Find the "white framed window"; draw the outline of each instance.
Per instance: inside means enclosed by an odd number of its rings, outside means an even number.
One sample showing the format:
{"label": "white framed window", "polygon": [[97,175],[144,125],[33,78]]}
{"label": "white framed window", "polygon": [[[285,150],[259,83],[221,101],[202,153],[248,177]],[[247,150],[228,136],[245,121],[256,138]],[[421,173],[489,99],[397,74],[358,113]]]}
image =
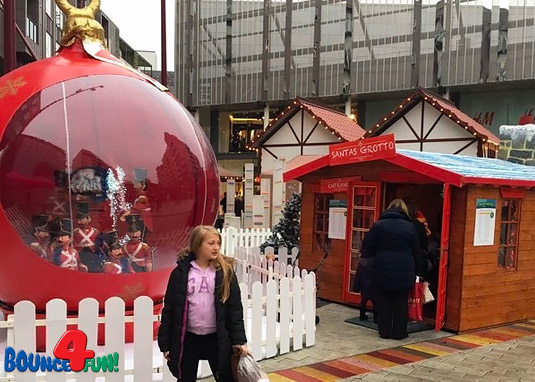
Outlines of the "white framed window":
{"label": "white framed window", "polygon": [[50,35],[47,31],[46,36],[46,47],[45,45],[46,51],[46,58],[52,57],[54,53],[54,47],[52,35]]}

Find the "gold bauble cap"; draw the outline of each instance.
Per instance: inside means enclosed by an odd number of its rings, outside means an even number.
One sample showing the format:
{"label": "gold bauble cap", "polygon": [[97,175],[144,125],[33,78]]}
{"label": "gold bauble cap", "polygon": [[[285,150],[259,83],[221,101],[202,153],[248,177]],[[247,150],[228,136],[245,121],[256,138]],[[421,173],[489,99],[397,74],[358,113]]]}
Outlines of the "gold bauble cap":
{"label": "gold bauble cap", "polygon": [[99,0],[91,0],[89,5],[83,8],[78,8],[70,4],[68,0],[55,0],[57,6],[65,15],[67,19],[64,23],[63,27],[61,43],[62,46],[69,46],[73,44],[76,38],[80,38],[82,40],[91,40],[100,43],[105,47],[105,36],[103,27],[95,18],[96,12],[99,10],[101,1]]}

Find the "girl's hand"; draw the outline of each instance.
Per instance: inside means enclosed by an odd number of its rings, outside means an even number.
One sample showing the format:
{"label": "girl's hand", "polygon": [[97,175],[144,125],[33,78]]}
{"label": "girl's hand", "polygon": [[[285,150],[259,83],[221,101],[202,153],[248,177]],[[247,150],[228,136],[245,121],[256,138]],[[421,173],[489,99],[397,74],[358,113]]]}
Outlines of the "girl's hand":
{"label": "girl's hand", "polygon": [[169,351],[165,351],[167,352],[163,352],[163,354],[164,358],[168,361],[170,361]]}
{"label": "girl's hand", "polygon": [[241,356],[245,356],[249,354],[249,350],[246,345],[234,345],[233,348],[234,348],[237,355]]}

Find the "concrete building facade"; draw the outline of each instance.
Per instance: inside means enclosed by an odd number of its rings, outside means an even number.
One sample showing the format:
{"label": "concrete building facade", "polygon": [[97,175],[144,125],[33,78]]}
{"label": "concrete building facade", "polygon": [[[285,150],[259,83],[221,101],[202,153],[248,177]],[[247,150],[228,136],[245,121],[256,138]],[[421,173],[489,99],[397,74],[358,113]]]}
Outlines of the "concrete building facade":
{"label": "concrete building facade", "polygon": [[232,121],[240,117],[261,128],[264,123],[252,123],[274,116],[295,97],[302,97],[339,108],[356,115],[359,124],[368,130],[382,116],[418,87],[429,88],[447,97],[463,111],[497,135],[501,124],[516,124],[519,117],[533,110],[535,67],[535,0],[484,0],[476,1],[454,0],[262,0],[176,0],[175,67],[178,98],[194,112],[200,114],[199,119],[210,132],[212,142],[221,159],[249,161],[256,157],[250,153],[231,152],[232,141],[239,132],[231,129]]}
{"label": "concrete building facade", "polygon": [[[54,0],[15,0],[16,10],[16,23],[30,48],[26,46],[20,34],[16,33],[17,66],[21,66],[35,60],[34,54],[39,59],[51,57],[59,47],[64,19],[62,12],[57,8]],[[105,40],[108,50],[115,56],[123,59],[134,67],[150,65],[132,48],[126,42],[120,38],[120,32],[118,26],[103,12],[99,11],[96,17],[105,30]],[[4,41],[4,18],[3,1],[0,0],[0,74],[3,73]],[[74,5],[76,0],[70,0]]]}

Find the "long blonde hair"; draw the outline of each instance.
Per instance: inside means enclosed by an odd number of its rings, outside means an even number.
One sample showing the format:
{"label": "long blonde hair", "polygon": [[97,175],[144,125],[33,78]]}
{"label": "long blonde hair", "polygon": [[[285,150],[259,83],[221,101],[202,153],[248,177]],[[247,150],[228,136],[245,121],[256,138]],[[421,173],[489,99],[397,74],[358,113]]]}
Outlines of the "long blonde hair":
{"label": "long blonde hair", "polygon": [[[225,303],[230,296],[230,285],[233,274],[233,259],[222,255],[220,250],[215,260],[210,260],[210,265],[214,267],[217,270],[221,269],[223,273],[223,280],[221,288],[221,302]],[[211,234],[217,235],[221,244],[221,236],[218,230],[212,226],[204,225],[197,226],[191,231],[189,244],[188,248],[183,251],[182,250],[178,257],[183,257],[192,252],[196,256],[202,244],[208,235]]]}
{"label": "long blonde hair", "polygon": [[394,209],[403,211],[407,216],[409,216],[409,212],[408,208],[406,204],[403,200],[398,198],[393,200],[390,203],[387,209],[387,210]]}

